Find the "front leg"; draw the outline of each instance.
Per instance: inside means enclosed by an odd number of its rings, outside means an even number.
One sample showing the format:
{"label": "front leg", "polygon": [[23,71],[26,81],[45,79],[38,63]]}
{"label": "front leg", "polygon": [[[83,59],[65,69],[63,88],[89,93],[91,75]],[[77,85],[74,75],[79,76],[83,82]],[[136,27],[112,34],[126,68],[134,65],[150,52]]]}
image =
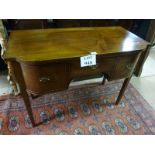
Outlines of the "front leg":
{"label": "front leg", "polygon": [[[32,109],[30,101],[28,94],[26,90],[25,82],[23,76],[21,68],[19,63],[14,61],[8,61],[7,63],[9,71],[9,76],[11,77],[10,81],[11,79],[11,83],[13,87],[14,93],[16,95],[18,95],[20,93],[23,98],[27,112],[29,116],[33,127],[36,126],[35,123],[35,122]],[[19,86],[19,89],[17,89],[17,82]]]}
{"label": "front leg", "polygon": [[106,79],[107,79],[105,75],[104,76],[101,84],[104,85],[106,81]]}
{"label": "front leg", "polygon": [[125,79],[123,83],[122,87],[120,91],[116,101],[115,104],[116,105],[118,105],[122,97],[123,96],[126,89],[129,83],[132,76],[130,77]]}
{"label": "front leg", "polygon": [[25,105],[25,106],[27,110],[27,112],[29,116],[33,127],[37,126],[35,124],[35,122],[32,109],[30,100],[27,92],[25,90],[23,91],[22,91],[21,95],[22,95]]}

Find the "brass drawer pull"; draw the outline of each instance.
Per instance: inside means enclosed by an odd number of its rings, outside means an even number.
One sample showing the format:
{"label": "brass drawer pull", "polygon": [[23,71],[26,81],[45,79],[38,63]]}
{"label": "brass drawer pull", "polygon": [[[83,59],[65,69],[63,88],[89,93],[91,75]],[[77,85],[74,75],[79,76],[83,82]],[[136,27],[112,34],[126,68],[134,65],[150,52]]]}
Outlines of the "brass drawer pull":
{"label": "brass drawer pull", "polygon": [[98,64],[90,66],[88,66],[92,69],[96,69],[98,66]]}
{"label": "brass drawer pull", "polygon": [[128,64],[127,66],[126,64],[126,68],[129,70],[132,70],[133,65],[132,64]]}
{"label": "brass drawer pull", "polygon": [[50,81],[50,78],[48,77],[41,77],[39,81],[42,82],[46,82]]}

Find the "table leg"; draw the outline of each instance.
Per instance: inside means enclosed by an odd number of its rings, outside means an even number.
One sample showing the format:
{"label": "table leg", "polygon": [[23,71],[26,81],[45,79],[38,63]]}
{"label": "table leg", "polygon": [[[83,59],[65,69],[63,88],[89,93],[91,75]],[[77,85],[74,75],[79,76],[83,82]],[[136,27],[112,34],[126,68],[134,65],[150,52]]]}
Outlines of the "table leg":
{"label": "table leg", "polygon": [[[10,77],[12,77],[8,79],[12,81],[10,82],[14,84],[14,86],[14,88],[16,88],[15,90],[17,89],[16,85],[17,86],[17,82],[19,86],[18,93],[18,94],[20,93],[22,95],[26,109],[30,118],[31,122],[33,127],[37,125],[35,125],[35,121],[34,119],[31,105],[28,94],[27,95],[26,89],[25,82],[23,77],[21,68],[19,64],[20,63],[14,62],[12,62],[8,61],[7,63],[9,72],[8,72]],[[14,91],[14,93],[15,92],[17,91]]]}
{"label": "table leg", "polygon": [[127,78],[126,78],[123,83],[122,87],[119,94],[115,103],[115,105],[118,105],[127,87],[129,82],[130,82],[131,77]]}
{"label": "table leg", "polygon": [[104,76],[101,84],[104,85],[106,80],[106,77]]}
{"label": "table leg", "polygon": [[22,91],[22,95],[27,111],[29,116],[33,127],[35,127],[35,122],[32,109],[31,104],[29,98],[29,97],[26,91],[24,91],[23,93]]}
{"label": "table leg", "polygon": [[104,85],[105,83],[105,79],[104,77],[101,84]]}

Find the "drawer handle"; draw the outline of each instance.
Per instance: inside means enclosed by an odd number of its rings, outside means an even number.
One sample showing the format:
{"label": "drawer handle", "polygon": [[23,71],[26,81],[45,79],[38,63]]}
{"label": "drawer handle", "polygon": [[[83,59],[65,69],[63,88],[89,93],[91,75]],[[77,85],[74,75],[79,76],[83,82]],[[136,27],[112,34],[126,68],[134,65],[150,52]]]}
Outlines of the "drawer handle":
{"label": "drawer handle", "polygon": [[50,78],[48,77],[41,77],[39,81],[42,82],[46,82],[50,81]]}
{"label": "drawer handle", "polygon": [[98,66],[98,64],[90,66],[88,66],[92,69],[96,69]]}
{"label": "drawer handle", "polygon": [[127,66],[126,64],[126,68],[129,70],[132,70],[133,65],[132,64],[128,64]]}

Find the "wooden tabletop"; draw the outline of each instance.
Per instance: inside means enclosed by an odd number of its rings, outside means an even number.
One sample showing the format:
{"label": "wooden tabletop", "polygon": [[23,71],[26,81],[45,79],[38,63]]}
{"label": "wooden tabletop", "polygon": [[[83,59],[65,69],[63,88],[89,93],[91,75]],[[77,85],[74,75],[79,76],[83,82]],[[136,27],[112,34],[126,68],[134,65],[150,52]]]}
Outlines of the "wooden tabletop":
{"label": "wooden tabletop", "polygon": [[88,27],[86,28],[66,28],[60,29],[56,28],[48,29],[26,30],[20,30],[12,31],[8,42],[7,49],[4,55],[4,59],[16,59],[22,61],[41,61],[57,59],[62,59],[67,58],[78,57],[90,54],[91,52],[95,52],[98,54],[104,54],[122,52],[133,52],[133,51],[145,49],[148,43],[142,39],[130,32],[126,30],[121,27]]}

